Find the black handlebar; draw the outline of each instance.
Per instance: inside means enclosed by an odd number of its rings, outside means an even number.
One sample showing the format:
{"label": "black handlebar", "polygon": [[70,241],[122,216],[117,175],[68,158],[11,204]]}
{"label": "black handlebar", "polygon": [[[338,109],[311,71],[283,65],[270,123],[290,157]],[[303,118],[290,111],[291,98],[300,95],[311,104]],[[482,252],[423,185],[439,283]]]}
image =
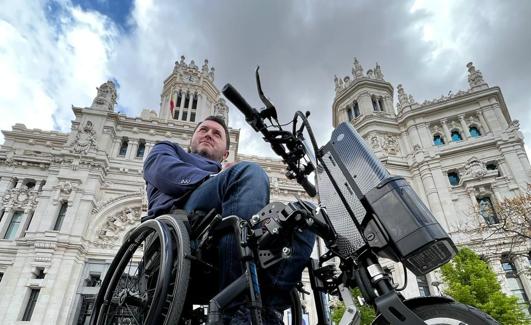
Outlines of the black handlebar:
{"label": "black handlebar", "polygon": [[235,88],[229,83],[228,83],[223,87],[222,92],[226,98],[236,106],[244,115],[247,121],[256,119],[257,112],[252,108]]}
{"label": "black handlebar", "polygon": [[[252,126],[254,130],[263,134],[265,140],[270,143],[274,152],[283,158],[284,162],[288,165],[288,171],[293,172],[293,176],[297,181],[312,198],[316,195],[316,190],[314,185],[309,182],[303,170],[301,170],[297,164],[297,161],[289,151],[287,151],[282,143],[283,139],[275,139],[275,134],[279,134],[274,132],[270,132],[267,128],[263,118],[257,110],[251,107],[236,89],[229,83],[222,88],[222,93],[229,101],[233,103],[235,107],[243,113],[248,124]],[[281,131],[285,134],[290,132]],[[295,135],[290,133],[294,139]]]}

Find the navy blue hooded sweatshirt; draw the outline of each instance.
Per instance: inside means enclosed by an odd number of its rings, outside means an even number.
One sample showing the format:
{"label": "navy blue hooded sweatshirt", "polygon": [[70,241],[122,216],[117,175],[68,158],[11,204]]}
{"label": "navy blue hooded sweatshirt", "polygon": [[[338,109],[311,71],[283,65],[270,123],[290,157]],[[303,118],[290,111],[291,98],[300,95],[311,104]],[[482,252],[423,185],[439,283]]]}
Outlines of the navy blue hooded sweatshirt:
{"label": "navy blue hooded sweatshirt", "polygon": [[220,163],[201,156],[197,154],[189,153],[184,150],[177,144],[167,141],[163,141],[155,145],[144,162],[144,177],[147,187],[146,189],[148,198],[148,216],[152,217],[167,213],[169,213],[172,207],[183,203],[189,193],[200,185],[211,175],[220,172],[221,168]]}

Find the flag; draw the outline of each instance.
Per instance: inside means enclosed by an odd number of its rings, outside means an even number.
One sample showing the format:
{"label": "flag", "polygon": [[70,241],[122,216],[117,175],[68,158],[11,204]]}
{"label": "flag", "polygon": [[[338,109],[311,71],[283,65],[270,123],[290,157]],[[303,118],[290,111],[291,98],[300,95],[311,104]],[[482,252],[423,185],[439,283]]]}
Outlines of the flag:
{"label": "flag", "polygon": [[173,119],[174,105],[173,98],[171,98],[170,101],[170,110],[171,116]]}

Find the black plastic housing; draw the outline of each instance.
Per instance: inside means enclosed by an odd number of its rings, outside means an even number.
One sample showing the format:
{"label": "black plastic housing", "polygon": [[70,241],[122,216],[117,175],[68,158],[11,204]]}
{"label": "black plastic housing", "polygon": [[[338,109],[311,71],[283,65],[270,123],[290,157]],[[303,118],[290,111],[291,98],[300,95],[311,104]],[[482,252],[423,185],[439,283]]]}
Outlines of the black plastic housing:
{"label": "black plastic housing", "polygon": [[[362,201],[371,207],[378,228],[383,228],[383,232],[388,238],[389,244],[393,246],[397,253],[399,259],[414,273],[418,275],[425,274],[449,261],[456,254],[456,248],[449,236],[408,183],[401,177],[389,177],[367,193]],[[364,231],[367,240],[373,237],[368,234],[375,229],[373,225]],[[383,250],[390,249],[384,246]]]}

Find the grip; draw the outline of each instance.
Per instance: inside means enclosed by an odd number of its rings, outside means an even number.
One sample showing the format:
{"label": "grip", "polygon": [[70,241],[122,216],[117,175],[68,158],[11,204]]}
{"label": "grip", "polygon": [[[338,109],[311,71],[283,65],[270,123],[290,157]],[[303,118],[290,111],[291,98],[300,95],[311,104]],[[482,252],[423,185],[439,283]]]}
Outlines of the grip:
{"label": "grip", "polygon": [[229,83],[228,83],[222,88],[222,92],[227,99],[234,104],[234,106],[240,110],[244,115],[247,120],[253,120],[257,114],[255,111],[246,101],[234,87]]}

